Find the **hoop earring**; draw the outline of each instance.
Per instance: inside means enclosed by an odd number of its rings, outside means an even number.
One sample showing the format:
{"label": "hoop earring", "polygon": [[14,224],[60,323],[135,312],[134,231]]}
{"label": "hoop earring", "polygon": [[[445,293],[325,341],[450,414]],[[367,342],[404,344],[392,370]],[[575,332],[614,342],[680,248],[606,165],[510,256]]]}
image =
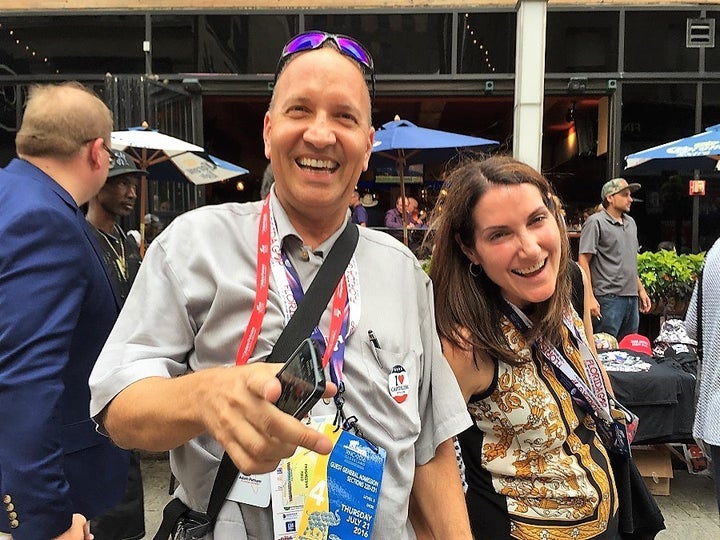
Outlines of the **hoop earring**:
{"label": "hoop earring", "polygon": [[482,276],[483,270],[482,266],[474,264],[475,263],[470,262],[469,269],[469,274],[475,278],[480,277],[481,274]]}

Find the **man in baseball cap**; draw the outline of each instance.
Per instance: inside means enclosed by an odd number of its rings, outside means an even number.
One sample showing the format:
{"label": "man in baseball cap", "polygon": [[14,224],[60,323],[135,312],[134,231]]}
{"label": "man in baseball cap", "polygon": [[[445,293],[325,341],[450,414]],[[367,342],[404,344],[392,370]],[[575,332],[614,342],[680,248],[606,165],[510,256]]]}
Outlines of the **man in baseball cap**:
{"label": "man in baseball cap", "polygon": [[[111,160],[106,182],[98,194],[89,201],[86,218],[93,227],[97,241],[103,253],[108,273],[123,302],[127,296],[140,266],[140,255],[138,245],[133,238],[128,236],[118,223],[120,217],[129,215],[133,211],[137,196],[137,187],[142,174],[148,173],[140,168],[126,152],[112,150]],[[131,456],[129,473],[124,498],[119,504],[108,512],[92,520],[91,529],[96,538],[114,537],[121,538],[140,538],[145,534],[143,500],[143,489],[139,453],[133,452]]]}
{"label": "man in baseball cap", "polygon": [[87,220],[93,225],[99,245],[103,250],[110,275],[123,301],[129,292],[130,286],[139,268],[140,256],[136,243],[126,235],[118,223],[120,217],[129,215],[134,209],[137,196],[137,190],[141,175],[148,173],[141,169],[129,155],[114,149],[105,185],[89,202],[87,216]]}
{"label": "man in baseball cap", "polygon": [[601,191],[603,210],[588,217],[581,231],[578,262],[590,279],[593,293],[589,305],[593,321],[593,333],[605,332],[621,340],[625,335],[636,333],[639,325],[639,312],[646,313],[651,309],[651,303],[638,276],[637,267],[637,256],[639,248],[636,222],[628,215],[633,199],[632,194],[642,187],[637,183],[629,183],[623,178],[614,178],[604,184]]}

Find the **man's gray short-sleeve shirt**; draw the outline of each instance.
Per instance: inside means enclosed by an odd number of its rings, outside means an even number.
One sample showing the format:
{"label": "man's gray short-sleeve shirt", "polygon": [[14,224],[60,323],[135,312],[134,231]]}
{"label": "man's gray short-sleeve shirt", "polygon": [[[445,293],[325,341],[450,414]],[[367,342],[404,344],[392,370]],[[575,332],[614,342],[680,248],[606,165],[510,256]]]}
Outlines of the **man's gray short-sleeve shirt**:
{"label": "man's gray short-sleeve shirt", "polygon": [[633,218],[625,214],[622,222],[615,220],[607,211],[603,210],[592,215],[587,219],[582,228],[579,244],[579,253],[593,254],[590,262],[591,278],[594,296],[613,294],[620,296],[638,296],[637,275],[637,255],[639,247],[637,237],[637,227]]}
{"label": "man's gray short-sleeve shirt", "polygon": [[[360,284],[360,316],[358,327],[346,342],[343,376],[346,387],[344,412],[358,417],[360,427],[371,442],[386,449],[387,456],[373,538],[414,539],[406,513],[415,467],[431,460],[438,445],[470,425],[466,407],[453,374],[442,354],[436,331],[431,283],[409,250],[385,233],[361,228],[355,256]],[[128,299],[91,376],[91,414],[95,418],[122,389],[142,378],[157,376],[168,378],[212,366],[232,366],[254,302],[258,223],[262,203],[228,204],[198,209],[178,217],[150,246]],[[223,449],[206,433],[171,452],[171,467],[181,486],[176,495],[194,509],[204,511]],[[271,200],[279,237],[306,290],[341,229],[308,256],[304,246],[273,193]],[[271,538],[269,510],[226,503],[218,521],[215,538]],[[276,284],[271,280],[266,313],[251,362],[264,360],[283,329],[284,315]],[[407,400],[400,404],[390,396],[388,377],[395,365],[404,367],[412,383]],[[312,413],[335,415],[335,406],[320,403]],[[325,333],[330,324],[330,308],[326,310],[318,327]],[[383,350],[375,351],[367,335],[372,328]],[[177,407],[194,407],[194,403],[178,403]]]}

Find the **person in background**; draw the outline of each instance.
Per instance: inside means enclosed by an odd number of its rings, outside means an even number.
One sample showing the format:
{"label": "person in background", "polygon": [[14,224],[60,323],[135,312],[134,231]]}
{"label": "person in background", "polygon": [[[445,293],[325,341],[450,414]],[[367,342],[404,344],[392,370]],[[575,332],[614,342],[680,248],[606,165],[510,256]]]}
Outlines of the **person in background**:
{"label": "person in background", "polygon": [[[402,212],[403,206],[403,197],[398,197],[395,208],[388,210],[385,215],[385,226],[389,228],[402,228],[403,226]],[[409,212],[410,208],[410,202],[408,198],[405,198],[405,208],[406,224],[409,229],[413,229],[421,225],[414,220]]]}
{"label": "person in background", "polygon": [[651,302],[638,276],[637,261],[639,246],[635,221],[628,214],[633,200],[631,193],[641,188],[639,183],[628,184],[624,178],[615,178],[605,183],[601,192],[603,210],[588,217],[581,231],[578,262],[589,279],[593,290],[589,311],[593,317],[593,333],[605,332],[621,340],[626,334],[637,333],[639,325],[639,312],[646,313],[651,309]]}
{"label": "person in background", "polygon": [[350,197],[351,218],[351,222],[362,227],[367,227],[368,217],[368,213],[362,204],[359,192],[355,189]]}
{"label": "person in background", "polygon": [[664,250],[669,251],[676,252],[676,247],[674,242],[672,241],[660,241],[657,247],[658,252],[659,251]]}
{"label": "person in background", "polygon": [[557,361],[575,371],[589,385],[586,363],[603,370],[587,344],[581,318],[572,310],[569,249],[565,226],[546,179],[531,167],[509,157],[497,156],[481,161],[469,161],[452,170],[443,185],[448,194],[437,202],[443,208],[436,218],[431,276],[436,293],[435,310],[444,353],[459,382],[475,425],[458,436],[468,484],[466,500],[474,535],[478,538],[616,538],[618,502],[608,454],[599,438],[591,414],[578,404],[560,381],[546,354],[553,354]]}
{"label": "person in background", "polygon": [[77,82],[30,87],[22,123],[16,135],[17,158],[0,171],[0,408],[5,416],[0,424],[0,497],[7,518],[0,520],[0,537],[12,536],[13,540],[46,539],[91,539],[87,520],[113,507],[122,497],[127,479],[129,454],[97,432],[89,414],[88,376],[117,316],[121,301],[111,285],[101,250],[80,207],[96,195],[105,182],[114,155],[108,146],[113,125],[110,111],[96,95]]}
{"label": "person in background", "polygon": [[133,211],[137,196],[137,188],[140,176],[147,173],[140,169],[128,154],[120,151],[113,151],[115,156],[114,163],[109,171],[107,181],[98,194],[89,201],[86,217],[93,227],[97,240],[103,251],[110,274],[123,302],[127,296],[140,266],[140,255],[137,242],[125,233],[118,223],[120,217],[127,216]]}
{"label": "person in background", "polygon": [[[709,447],[713,470],[716,496],[720,511],[720,424],[718,420],[720,413],[720,240],[717,240],[706,254],[702,276],[702,280],[696,283],[685,318],[685,327],[689,337],[698,341],[698,347],[702,349],[702,356],[699,368],[696,409],[693,430],[693,437],[704,442]],[[702,286],[702,297],[698,295]]]}
{"label": "person in background", "polygon": [[[146,171],[140,169],[128,154],[120,151],[114,151],[114,160],[109,170],[105,184],[98,193],[89,201],[86,219],[92,226],[98,243],[101,247],[109,274],[122,302],[126,299],[140,266],[140,255],[138,245],[134,239],[127,236],[118,223],[120,217],[129,215],[133,211],[137,196],[137,188],[141,173],[146,175]],[[143,486],[139,453],[135,450],[131,454],[126,491],[122,501],[114,508],[91,521],[91,529],[97,540],[133,540],[142,538],[145,534]]]}
{"label": "person in background", "polygon": [[368,215],[368,227],[384,227],[384,212],[378,207],[379,201],[370,193],[365,193],[361,198],[361,203],[366,210]]}
{"label": "person in background", "polygon": [[[91,378],[91,414],[120,446],[171,452],[171,467],[180,484],[175,496],[194,510],[204,511],[224,449],[244,474],[271,472],[299,446],[324,454],[331,452],[331,439],[275,407],[281,388],[276,376],[279,365],[265,363],[295,306],[313,280],[324,258],[348,224],[348,202],[358,177],[368,166],[374,135],[371,120],[371,98],[363,74],[374,66],[366,49],[352,38],[315,31],[293,36],[282,52],[263,134],[266,157],[271,161],[275,183],[267,200],[205,207],[178,216],[150,247],[126,303]],[[419,514],[437,538],[467,539],[471,538],[452,438],[470,424],[456,380],[443,357],[434,325],[431,283],[410,251],[383,232],[358,227],[358,244],[334,300],[329,303],[313,335],[326,351],[328,378],[337,382],[317,405],[311,411],[312,418],[363,432],[353,443],[372,445],[378,455],[386,454],[371,538],[405,540],[416,538],[407,516],[411,492]],[[259,501],[254,487],[242,490],[222,506],[214,530],[214,539],[273,538],[273,518],[283,520],[284,506]],[[254,318],[258,301],[263,304],[262,320]],[[270,271],[275,279],[261,281]]]}
{"label": "person in background", "polygon": [[163,224],[161,220],[156,214],[149,213],[144,216],[145,234],[145,243],[146,249],[162,231],[164,228]]}
{"label": "person in background", "polygon": [[413,197],[408,197],[408,213],[412,222],[414,222],[416,227],[424,227],[424,223],[423,221],[422,214],[419,210],[419,204],[418,200]]}

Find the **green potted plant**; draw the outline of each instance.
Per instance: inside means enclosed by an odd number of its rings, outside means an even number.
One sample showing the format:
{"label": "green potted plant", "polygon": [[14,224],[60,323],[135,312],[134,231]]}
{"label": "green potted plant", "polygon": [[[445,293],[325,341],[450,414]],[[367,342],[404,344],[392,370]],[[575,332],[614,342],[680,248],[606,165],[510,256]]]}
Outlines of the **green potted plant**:
{"label": "green potted plant", "polygon": [[669,316],[684,317],[698,274],[703,264],[705,253],[693,254],[678,254],[674,251],[662,250],[655,252],[645,252],[638,255],[638,271],[639,277],[645,289],[653,304],[651,314]]}

